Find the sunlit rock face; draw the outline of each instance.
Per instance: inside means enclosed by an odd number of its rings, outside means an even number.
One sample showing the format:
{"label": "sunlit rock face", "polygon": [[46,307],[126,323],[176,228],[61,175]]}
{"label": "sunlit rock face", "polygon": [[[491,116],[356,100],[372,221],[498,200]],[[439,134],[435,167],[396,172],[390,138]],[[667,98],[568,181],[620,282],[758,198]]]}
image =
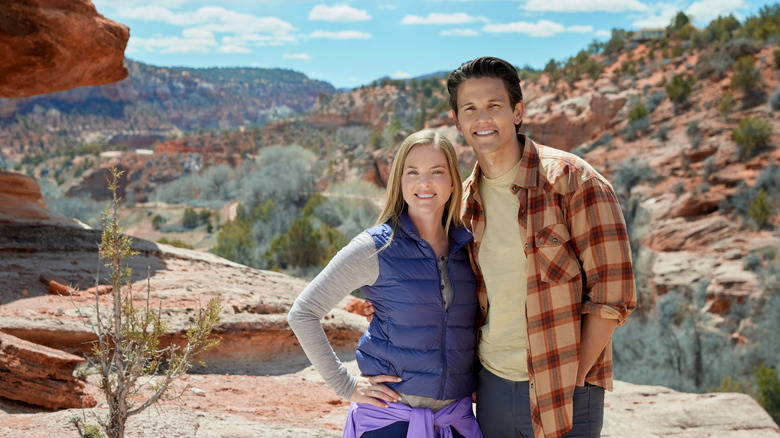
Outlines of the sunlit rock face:
{"label": "sunlit rock face", "polygon": [[25,97],[89,85],[99,85],[120,81],[129,75],[123,64],[124,52],[129,36],[129,27],[103,17],[89,0],[4,0],[0,5],[0,92],[0,98],[14,98]]}

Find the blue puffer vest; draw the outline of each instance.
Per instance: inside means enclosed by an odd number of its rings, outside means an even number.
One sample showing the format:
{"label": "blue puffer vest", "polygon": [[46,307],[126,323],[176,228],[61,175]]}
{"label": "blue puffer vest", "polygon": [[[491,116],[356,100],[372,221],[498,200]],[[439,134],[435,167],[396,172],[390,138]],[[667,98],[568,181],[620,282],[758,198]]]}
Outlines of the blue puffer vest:
{"label": "blue puffer vest", "polygon": [[[372,302],[375,309],[374,317],[358,344],[356,355],[360,371],[367,376],[383,374],[402,377],[402,382],[386,384],[397,392],[442,400],[457,399],[471,395],[474,389],[473,365],[475,356],[476,326],[478,307],[475,278],[470,265],[465,244],[472,240],[472,234],[464,228],[451,228],[449,232],[450,242],[448,269],[454,296],[446,313],[442,296],[441,275],[434,250],[419,235],[410,218],[404,214],[391,244],[378,253],[379,277],[373,285],[361,288],[365,298]],[[378,250],[385,245],[392,233],[392,227],[386,223],[367,230],[372,237]]]}

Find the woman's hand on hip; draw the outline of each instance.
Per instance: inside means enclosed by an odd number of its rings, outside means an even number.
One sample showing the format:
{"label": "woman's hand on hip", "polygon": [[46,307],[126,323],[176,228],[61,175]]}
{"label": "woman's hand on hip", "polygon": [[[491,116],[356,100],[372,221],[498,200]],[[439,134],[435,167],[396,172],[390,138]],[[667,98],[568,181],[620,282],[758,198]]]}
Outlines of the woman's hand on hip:
{"label": "woman's hand on hip", "polygon": [[400,399],[400,395],[382,383],[387,382],[397,383],[401,381],[400,377],[385,375],[377,375],[368,377],[362,376],[358,379],[358,383],[349,400],[351,402],[370,404],[383,408],[388,407],[387,402],[398,402]]}

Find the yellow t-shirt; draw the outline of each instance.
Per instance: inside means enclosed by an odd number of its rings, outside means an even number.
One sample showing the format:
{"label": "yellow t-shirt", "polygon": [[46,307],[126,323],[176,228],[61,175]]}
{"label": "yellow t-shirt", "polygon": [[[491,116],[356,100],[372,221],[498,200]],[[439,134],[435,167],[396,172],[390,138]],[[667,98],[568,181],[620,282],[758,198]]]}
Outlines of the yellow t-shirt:
{"label": "yellow t-shirt", "polygon": [[519,201],[510,189],[519,168],[519,162],[515,167],[503,175],[493,179],[489,179],[482,175],[479,182],[479,191],[486,218],[483,236],[479,249],[478,260],[485,281],[489,305],[486,323],[481,327],[478,349],[478,355],[483,366],[496,375],[508,380],[519,381],[528,380],[525,304],[527,292],[527,261],[523,249],[524,241],[518,222]]}

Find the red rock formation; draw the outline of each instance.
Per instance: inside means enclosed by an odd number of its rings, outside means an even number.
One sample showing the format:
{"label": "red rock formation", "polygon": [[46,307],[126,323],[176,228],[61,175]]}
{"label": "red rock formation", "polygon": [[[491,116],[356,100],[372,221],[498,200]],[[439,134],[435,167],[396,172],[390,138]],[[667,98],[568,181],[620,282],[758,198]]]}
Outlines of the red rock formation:
{"label": "red rock formation", "polygon": [[0,171],[0,222],[9,221],[15,221],[34,220],[66,222],[72,224],[72,220],[62,218],[50,212],[43,201],[40,185],[31,177],[19,173]]}
{"label": "red rock formation", "polygon": [[99,14],[90,0],[4,0],[0,5],[0,69],[0,97],[7,98],[25,97],[89,85],[100,85],[121,80],[129,75],[123,64],[125,48],[129,37],[128,27],[107,19]]}
{"label": "red rock formation", "polygon": [[74,368],[86,359],[62,351],[29,342],[4,333],[0,332],[0,396],[38,406],[54,409],[90,407],[95,405],[95,400],[85,393],[85,383],[73,377]]}

